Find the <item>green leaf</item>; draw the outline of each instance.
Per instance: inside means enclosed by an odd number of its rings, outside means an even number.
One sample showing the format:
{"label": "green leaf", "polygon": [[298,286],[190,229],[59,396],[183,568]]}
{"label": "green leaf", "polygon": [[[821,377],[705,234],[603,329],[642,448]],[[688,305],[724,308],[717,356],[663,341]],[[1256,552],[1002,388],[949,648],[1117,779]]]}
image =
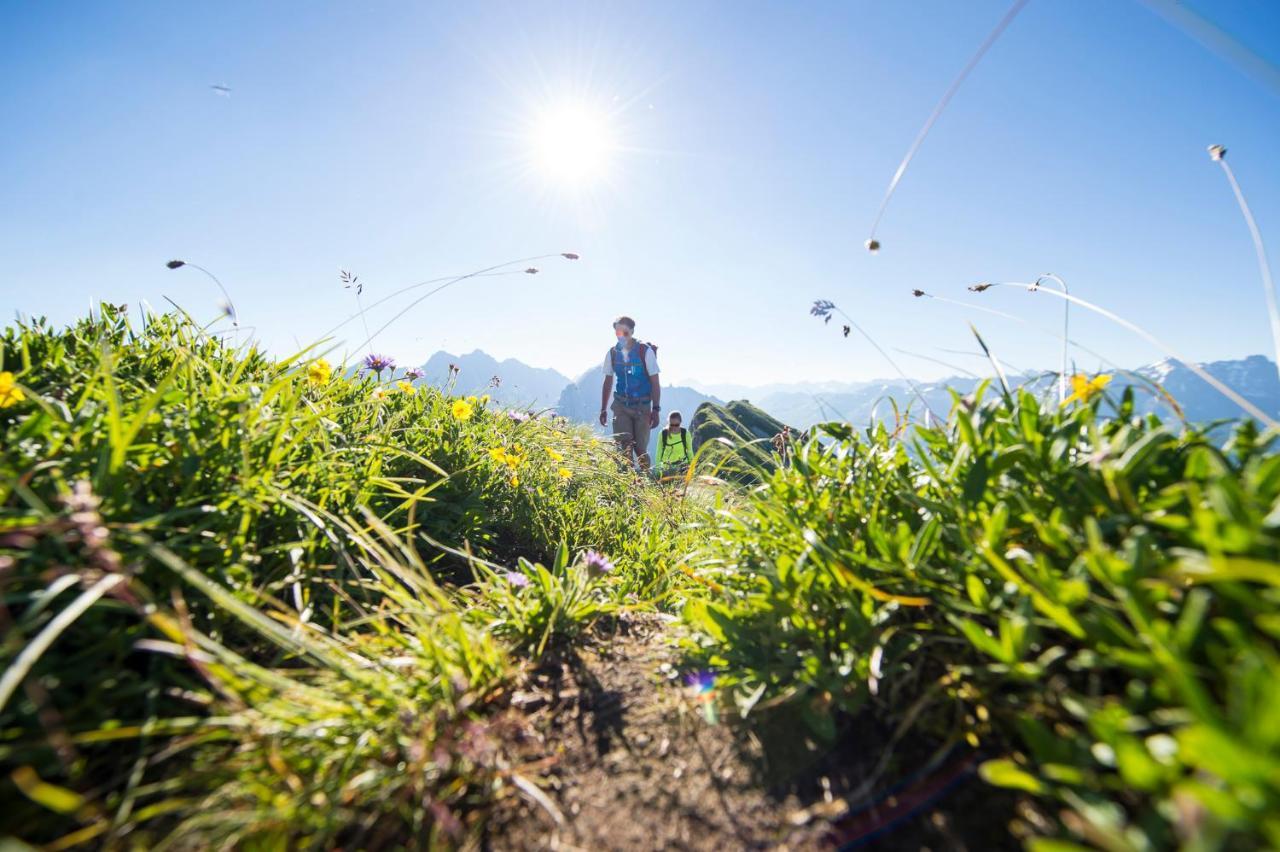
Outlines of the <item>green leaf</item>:
{"label": "green leaf", "polygon": [[985,585],[977,575],[969,573],[966,577],[966,590],[970,599],[975,605],[984,609],[988,607],[990,600],[990,595]]}
{"label": "green leaf", "polygon": [[986,491],[988,472],[988,461],[986,455],[980,455],[966,473],[962,493],[962,497],[966,503],[971,504],[978,502]]}
{"label": "green leaf", "polygon": [[46,808],[60,814],[71,814],[81,809],[85,802],[81,796],[73,791],[47,782],[40,778],[31,766],[19,766],[10,773],[10,777],[16,787],[28,798]]}
{"label": "green leaf", "polygon": [[1027,849],[1031,852],[1093,852],[1092,848],[1064,840],[1053,838],[1032,838],[1027,843]]}
{"label": "green leaf", "polygon": [[979,774],[988,783],[994,786],[1037,794],[1045,792],[1045,787],[1039,779],[1020,768],[1010,759],[996,759],[983,762],[979,768]]}
{"label": "green leaf", "polygon": [[1142,742],[1133,737],[1123,736],[1116,741],[1115,749],[1117,766],[1124,780],[1133,787],[1142,790],[1154,790],[1162,780],[1164,774],[1163,769],[1150,755]]}

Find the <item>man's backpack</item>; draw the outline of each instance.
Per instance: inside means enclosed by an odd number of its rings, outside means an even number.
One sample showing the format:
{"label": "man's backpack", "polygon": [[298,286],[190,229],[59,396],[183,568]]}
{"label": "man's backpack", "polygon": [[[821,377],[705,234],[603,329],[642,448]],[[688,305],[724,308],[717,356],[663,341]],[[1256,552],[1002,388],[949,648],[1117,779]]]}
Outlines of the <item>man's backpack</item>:
{"label": "man's backpack", "polygon": [[[650,377],[645,360],[646,352],[646,348],[651,349],[656,357],[658,346],[652,343],[646,343],[636,340],[635,344],[640,365],[644,371],[646,379]],[[618,372],[618,351],[616,346],[609,348],[610,360],[611,366],[615,374]]]}

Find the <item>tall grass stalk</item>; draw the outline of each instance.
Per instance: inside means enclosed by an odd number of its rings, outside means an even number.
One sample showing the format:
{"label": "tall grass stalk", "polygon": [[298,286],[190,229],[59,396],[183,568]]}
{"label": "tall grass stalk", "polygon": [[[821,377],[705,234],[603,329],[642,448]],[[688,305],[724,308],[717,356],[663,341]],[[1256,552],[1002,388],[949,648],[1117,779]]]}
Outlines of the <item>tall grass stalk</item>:
{"label": "tall grass stalk", "polygon": [[[1063,323],[1061,369],[1058,384],[1060,405],[1065,402],[1068,361],[1069,331],[1069,317],[1070,301],[1065,301],[1063,305]],[[1037,284],[1046,281],[1056,282],[1064,293],[1068,293],[1069,289],[1062,278],[1052,273],[1046,273],[1037,278]]]}
{"label": "tall grass stalk", "polygon": [[365,318],[365,310],[362,304],[362,296],[363,284],[359,282],[358,277],[352,273],[343,269],[339,269],[339,276],[344,288],[353,290],[357,304],[357,315],[361,320],[365,327],[366,339],[369,335],[367,320]]}
{"label": "tall grass stalk", "polygon": [[926,412],[935,419],[941,419],[932,410],[916,383],[907,375],[882,346],[849,315],[833,303],[827,302],[817,302],[813,311],[814,315],[822,316],[821,311],[837,312],[873,346],[885,359],[908,385],[913,393],[922,404]]}
{"label": "tall grass stalk", "polygon": [[[398,296],[424,286],[458,280],[465,276],[457,274],[442,276],[413,284],[399,289],[362,308],[323,333],[318,339],[322,340],[331,336],[348,324],[357,320],[364,321],[368,312]],[[509,271],[493,272],[476,275],[473,277],[493,277],[519,274],[523,274],[522,270],[507,270]],[[370,336],[366,322],[365,327],[366,338]],[[511,261],[512,264],[523,261]]]}
{"label": "tall grass stalk", "polygon": [[1065,300],[1098,314],[1129,330],[1181,363],[1215,389],[1242,408],[1246,412],[1271,429],[1280,429],[1279,423],[1241,395],[1180,353],[1168,344],[1141,327],[1107,309],[1067,293],[1042,288],[1036,283],[1008,282],[984,282],[969,289],[979,292],[994,286],[1024,287],[1030,292],[1043,292]]}
{"label": "tall grass stalk", "polygon": [[188,261],[175,259],[167,262],[166,267],[172,270],[188,267],[198,270],[212,280],[219,289],[225,300],[225,307],[224,311],[232,321],[234,326],[239,327],[238,313],[228,291],[219,279],[210,271],[199,265]]}
{"label": "tall grass stalk", "polygon": [[1277,300],[1274,283],[1261,234],[1247,201],[1230,165],[1226,159],[1226,148],[1220,145],[1209,146],[1210,157],[1218,162],[1227,178],[1251,235],[1262,281],[1273,341],[1276,369],[1280,374],[1280,311],[1277,307]]}
{"label": "tall grass stalk", "polygon": [[877,230],[891,198],[904,174],[929,132],[967,77],[1003,32],[1012,22],[1026,4],[1028,0],[1016,0],[959,73],[927,119],[894,174],[878,209],[865,245],[872,254],[879,250],[880,244],[876,237]]}
{"label": "tall grass stalk", "polygon": [[931,362],[943,366],[972,378],[977,379],[981,378],[977,373],[944,360],[918,353],[895,346],[894,350],[908,356]]}
{"label": "tall grass stalk", "polygon": [[[1121,375],[1149,388],[1154,396],[1163,401],[1180,420],[1185,420],[1184,413],[1177,401],[1158,383],[1136,371],[1125,368],[1106,356],[1070,338],[1064,338],[1064,342],[1097,359],[1101,366],[1105,366],[1117,375]],[[914,290],[913,295],[1001,317],[1027,326],[1041,333],[1060,338],[1058,333],[1040,326],[1020,316],[964,301],[936,295],[919,290]],[[959,350],[942,349],[943,351],[975,357],[986,357],[984,354]],[[1007,360],[1003,362],[1025,374],[1028,372],[1011,364]]]}
{"label": "tall grass stalk", "polygon": [[[916,290],[912,292],[917,296],[1001,317],[1027,326],[1040,333],[1065,340],[1064,342],[1097,359],[1103,364],[1114,370],[1121,372],[1128,372],[1110,359],[1074,340],[1063,336],[1056,332],[1038,325],[1020,316],[964,301]],[[1064,358],[1064,369],[1069,363],[1069,359]]]}
{"label": "tall grass stalk", "polygon": [[451,279],[430,290],[416,299],[397,313],[364,341],[359,348],[363,348],[394,323],[423,301],[433,295],[458,283],[490,273],[518,263],[527,263],[559,256],[572,260],[578,259],[577,254],[567,253],[550,253],[506,262],[465,274]]}

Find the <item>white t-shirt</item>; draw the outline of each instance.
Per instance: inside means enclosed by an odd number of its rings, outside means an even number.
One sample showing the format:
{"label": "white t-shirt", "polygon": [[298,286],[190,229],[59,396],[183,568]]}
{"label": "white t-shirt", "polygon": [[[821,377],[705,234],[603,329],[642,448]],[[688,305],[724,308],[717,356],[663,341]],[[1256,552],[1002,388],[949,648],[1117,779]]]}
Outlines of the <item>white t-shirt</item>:
{"label": "white t-shirt", "polygon": [[[647,345],[644,360],[646,368],[650,376],[656,375],[660,372],[656,359],[656,355],[653,347]],[[610,377],[614,376],[612,357],[612,352],[608,352],[604,358],[602,369],[603,374]]]}

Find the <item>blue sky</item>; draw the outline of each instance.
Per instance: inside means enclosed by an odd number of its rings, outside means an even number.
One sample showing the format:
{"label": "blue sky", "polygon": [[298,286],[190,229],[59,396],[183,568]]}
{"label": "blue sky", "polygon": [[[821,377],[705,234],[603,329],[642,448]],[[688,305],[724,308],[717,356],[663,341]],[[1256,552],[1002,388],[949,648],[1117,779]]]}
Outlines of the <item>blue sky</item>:
{"label": "blue sky", "polygon": [[[541,261],[542,273],[470,280],[427,300],[390,327],[374,345],[405,363],[474,348],[575,374],[601,358],[615,313],[635,315],[640,338],[657,341],[668,377],[751,384],[800,379],[859,380],[893,373],[869,345],[807,316],[814,298],[833,299],[883,344],[975,368],[974,345],[966,324],[973,319],[1002,358],[1023,368],[1055,365],[1057,342],[1031,329],[908,295],[913,287],[961,299],[975,280],[1024,280],[1047,270],[1063,275],[1075,293],[1137,320],[1200,360],[1272,351],[1249,234],[1207,145],[1222,142],[1280,263],[1280,96],[1136,1],[1032,0],[967,81],[907,172],[878,232],[885,249],[873,257],[861,248],[887,182],[927,114],[1008,4],[974,2],[391,4],[6,4],[0,8],[0,183],[0,310],[73,321],[94,298],[164,307],[166,295],[203,319],[217,316],[218,291],[196,271],[163,268],[178,256],[217,273],[260,340],[279,353],[310,342],[356,310],[337,269],[356,271],[370,301],[408,284],[546,252],[580,251],[582,261]],[[598,114],[614,143],[604,175],[579,182],[556,179],[533,158],[532,127],[566,101]],[[1280,3],[1188,4],[1270,63],[1280,63]],[[1125,365],[1155,361],[1161,354],[1111,324],[1076,313],[1072,336]],[[1060,303],[1010,290],[981,295],[979,302],[1056,328]],[[908,373],[932,378],[947,368],[895,351]],[[364,339],[357,322],[344,329],[350,348]],[[368,317],[374,329],[392,315],[379,310]]]}

